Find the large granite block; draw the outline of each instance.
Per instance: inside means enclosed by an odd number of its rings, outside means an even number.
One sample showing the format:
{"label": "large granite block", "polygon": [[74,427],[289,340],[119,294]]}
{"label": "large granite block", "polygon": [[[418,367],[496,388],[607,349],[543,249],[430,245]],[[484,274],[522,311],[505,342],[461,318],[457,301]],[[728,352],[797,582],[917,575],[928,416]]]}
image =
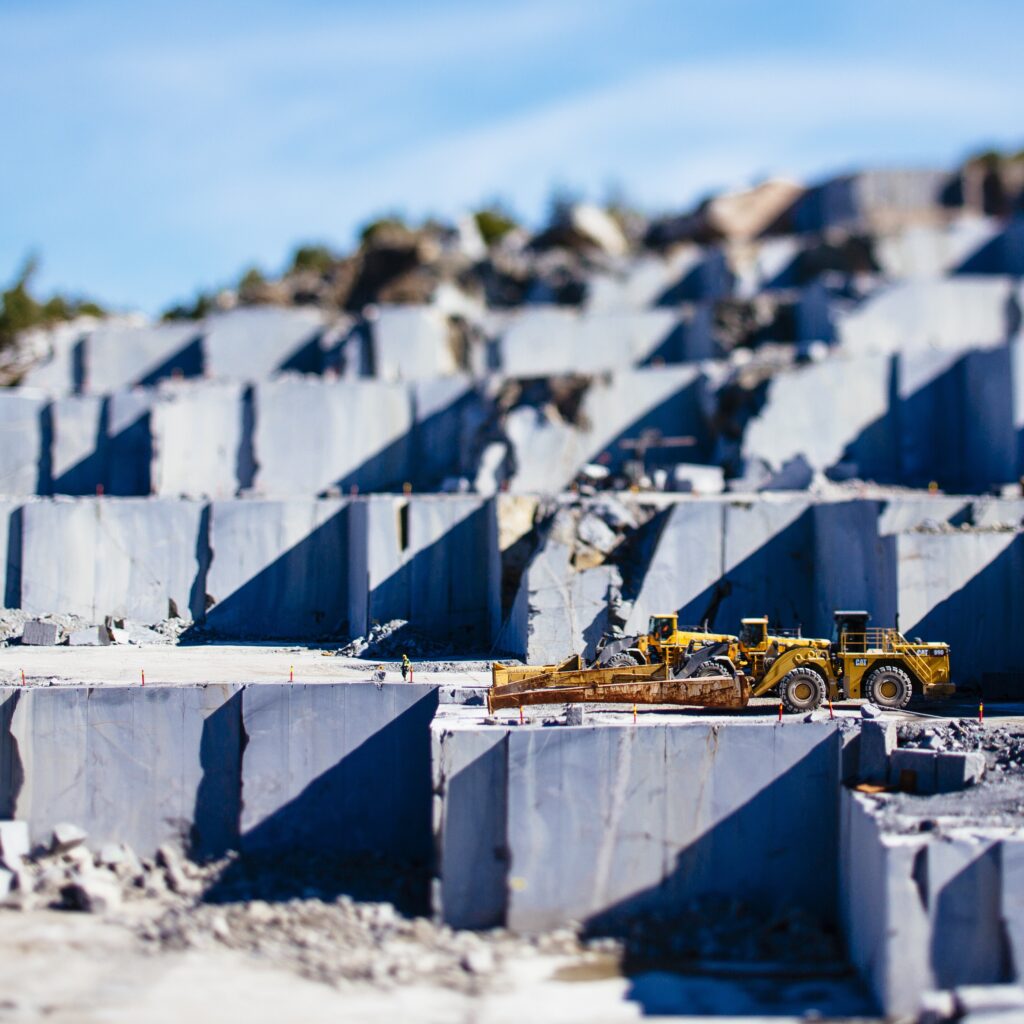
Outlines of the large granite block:
{"label": "large granite block", "polygon": [[250,438],[243,433],[244,418],[242,385],[232,382],[210,382],[204,381],[161,385],[151,411],[152,461],[151,479],[153,493],[162,496],[224,498],[234,496],[242,484],[241,475],[252,475],[243,464],[249,455]]}
{"label": "large granite block", "polygon": [[348,492],[352,486],[364,491],[399,489],[409,478],[410,433],[412,426],[412,409],[408,390],[404,385],[365,380],[336,382],[288,377],[255,385],[254,455],[257,468],[253,489],[262,495],[278,497],[313,496],[333,490]]}
{"label": "large granite block", "polygon": [[202,326],[202,343],[205,373],[214,379],[244,381],[264,380],[281,371],[320,373],[323,367],[323,354],[320,344],[326,325],[323,312],[312,308],[285,308],[270,306],[254,306],[239,308],[207,317]]}
{"label": "large granite block", "polygon": [[214,603],[206,613],[206,628],[223,635],[242,637],[306,638],[346,636],[349,624],[347,501],[335,499],[297,499],[289,501],[252,500],[215,502],[210,506],[209,535],[211,558],[205,590]]}
{"label": "large granite block", "polygon": [[48,467],[50,442],[48,400],[43,393],[26,389],[22,390],[5,389],[0,394],[0,495],[29,495],[48,492],[50,481]]}
{"label": "large granite block", "polygon": [[[593,928],[616,930],[632,917],[683,909],[691,900],[714,895],[736,897],[765,912],[799,905],[826,922],[834,919],[836,818],[835,788],[838,783],[839,744],[837,731],[825,724],[802,728],[749,726],[638,727],[626,726],[513,730],[508,739],[509,927],[526,931],[542,930],[574,919],[590,923]],[[749,850],[757,847],[764,855],[751,860]],[[811,891],[805,884],[809,874],[817,880]],[[751,763],[762,767],[751,775]]]}
{"label": "large granite block", "polygon": [[171,322],[139,326],[130,326],[116,323],[102,324],[87,337],[85,344],[85,370],[82,390],[98,394],[138,385],[151,385],[160,380],[178,376],[193,377],[202,375],[203,363],[200,342],[202,326],[194,322]]}
{"label": "large granite block", "polygon": [[28,504],[24,510],[21,608],[34,614],[57,612],[77,614],[96,622],[108,614],[155,623],[174,614],[198,619],[205,609],[200,581],[205,572],[204,505],[180,500],[136,499],[59,499]]}
{"label": "large granite block", "polygon": [[430,723],[438,705],[437,688],[421,684],[336,683],[332,684],[249,685],[243,692],[243,720],[246,744],[242,768],[242,849],[248,852],[267,854],[368,855],[427,863],[432,851],[431,810]]}
{"label": "large granite block", "polygon": [[211,684],[203,686],[184,686],[36,688],[18,694],[9,728],[15,744],[21,784],[13,798],[13,816],[28,822],[33,844],[48,842],[53,826],[70,821],[88,831],[90,846],[97,848],[105,842],[126,842],[140,855],[151,856],[162,842],[180,841],[197,856],[218,855],[237,845],[241,746],[239,686],[232,684]]}
{"label": "large granite block", "polygon": [[96,493],[98,488],[106,485],[108,463],[106,414],[106,400],[98,396],[80,395],[65,395],[55,400],[51,406],[52,428],[51,468],[53,481],[52,490],[56,494],[84,495]]}
{"label": "large granite block", "polygon": [[439,919],[454,928],[489,928],[504,925],[508,884],[507,823],[508,780],[507,729],[451,728],[441,720],[432,725],[433,824],[437,859],[432,905]]}

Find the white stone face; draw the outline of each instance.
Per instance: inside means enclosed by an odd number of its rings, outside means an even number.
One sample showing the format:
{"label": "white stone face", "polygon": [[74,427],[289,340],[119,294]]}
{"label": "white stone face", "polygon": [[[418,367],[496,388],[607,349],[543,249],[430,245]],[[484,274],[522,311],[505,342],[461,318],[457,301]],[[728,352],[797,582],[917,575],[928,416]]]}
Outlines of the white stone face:
{"label": "white stone face", "polygon": [[203,349],[206,375],[216,379],[254,381],[269,378],[316,341],[326,327],[325,317],[319,310],[304,308],[284,308],[269,306],[239,308],[212,316],[203,322]]}
{"label": "white stone face", "polygon": [[770,382],[767,401],[758,415],[749,422],[743,440],[743,455],[748,458],[760,458],[776,469],[801,454],[813,469],[824,470],[840,462],[847,448],[868,427],[885,417],[889,410],[890,361],[885,355],[835,359],[778,373]]}
{"label": "white stone face", "polygon": [[371,324],[371,329],[377,379],[385,381],[406,381],[446,376],[458,373],[458,368],[451,344],[448,318],[439,310],[430,306],[383,306],[376,311]]}
{"label": "white stone face", "polygon": [[151,478],[153,493],[162,496],[226,498],[237,494],[240,484],[238,471],[243,439],[242,385],[233,383],[204,382],[200,384],[185,383],[160,386],[151,414],[151,431],[153,454]]}
{"label": "white stone face", "polygon": [[28,495],[37,493],[43,449],[43,437],[41,417],[47,404],[46,396],[35,390],[4,390],[0,395],[0,495]]}
{"label": "white stone face", "polygon": [[1007,341],[1011,326],[1007,304],[1011,294],[1010,278],[962,276],[935,280],[911,281],[884,287],[853,310],[837,313],[837,337],[842,347],[856,353],[908,351],[914,349],[943,349],[994,345]]}
{"label": "white stone face", "polygon": [[254,490],[264,496],[287,497],[316,495],[336,486],[347,492],[353,484],[363,491],[399,488],[409,477],[409,435],[413,420],[409,390],[403,385],[361,380],[330,382],[289,377],[256,385],[254,454],[257,466]]}
{"label": "white stone face", "polygon": [[[86,389],[93,393],[100,394],[146,382],[157,372],[173,363],[202,336],[202,325],[192,321],[180,323],[164,323],[142,326],[100,325],[86,340]],[[198,374],[202,368],[194,365],[191,372]],[[162,375],[169,378],[173,373],[169,368]]]}
{"label": "white stone face", "polygon": [[201,606],[189,609],[199,568],[198,551],[202,503],[172,500],[136,499],[80,499],[32,503],[24,509],[22,607],[34,615],[55,611],[80,615],[96,623],[108,615],[153,623],[167,618],[172,600],[182,618],[202,613]]}

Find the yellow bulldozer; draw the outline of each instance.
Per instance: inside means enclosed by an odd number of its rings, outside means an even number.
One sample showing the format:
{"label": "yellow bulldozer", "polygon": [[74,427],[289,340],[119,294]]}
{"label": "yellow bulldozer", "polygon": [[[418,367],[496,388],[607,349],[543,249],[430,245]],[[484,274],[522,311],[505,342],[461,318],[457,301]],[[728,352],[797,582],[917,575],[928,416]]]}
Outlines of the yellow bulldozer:
{"label": "yellow bulldozer", "polygon": [[797,632],[770,631],[767,617],[742,619],[739,635],[715,633],[695,628],[679,628],[676,614],[652,615],[647,632],[638,636],[606,638],[599,644],[595,661],[588,668],[576,656],[561,665],[513,668],[495,663],[488,700],[491,709],[532,703],[586,701],[693,704],[699,706],[744,707],[751,697],[777,693],[785,709],[793,713],[813,711],[827,699],[866,698],[882,708],[903,709],[916,691],[927,698],[951,696],[955,689],[950,680],[949,647],[946,643],[909,641],[897,629],[869,628],[867,611],[837,611],[832,639],[804,638]]}

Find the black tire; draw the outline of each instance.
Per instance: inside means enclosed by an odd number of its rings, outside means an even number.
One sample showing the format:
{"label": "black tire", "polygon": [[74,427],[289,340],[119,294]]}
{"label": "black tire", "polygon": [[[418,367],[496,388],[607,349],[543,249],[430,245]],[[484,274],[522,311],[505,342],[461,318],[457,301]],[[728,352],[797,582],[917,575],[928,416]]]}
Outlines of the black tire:
{"label": "black tire", "polygon": [[826,689],[824,677],[813,669],[799,666],[787,673],[780,682],[778,687],[780,698],[786,710],[791,713],[807,713],[815,710],[826,700]]}
{"label": "black tire", "polygon": [[734,671],[730,661],[723,659],[719,659],[715,658],[708,661],[701,665],[694,674],[694,678],[714,676],[734,677]]}
{"label": "black tire", "polygon": [[902,669],[895,666],[883,665],[873,669],[864,680],[863,693],[867,700],[879,707],[892,710],[900,710],[906,707],[912,698],[913,686],[910,676]]}
{"label": "black tire", "polygon": [[614,655],[605,663],[603,667],[608,668],[631,667],[638,665],[639,663],[632,655],[627,652],[621,652]]}

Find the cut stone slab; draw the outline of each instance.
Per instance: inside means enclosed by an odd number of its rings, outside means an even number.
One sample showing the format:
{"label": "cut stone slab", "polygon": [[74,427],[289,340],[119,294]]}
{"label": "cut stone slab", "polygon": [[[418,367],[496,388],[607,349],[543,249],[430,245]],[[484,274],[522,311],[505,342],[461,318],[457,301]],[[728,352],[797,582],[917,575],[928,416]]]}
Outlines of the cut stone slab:
{"label": "cut stone slab", "polygon": [[69,636],[69,646],[109,646],[111,641],[110,633],[105,626],[94,626],[72,631]]}
{"label": "cut stone slab", "polygon": [[878,784],[885,784],[889,777],[889,763],[890,757],[897,747],[897,729],[895,721],[865,720],[861,726],[860,749],[860,765],[859,776],[862,781]]}
{"label": "cut stone slab", "polygon": [[939,752],[936,756],[936,786],[939,793],[954,792],[976,784],[984,777],[986,766],[984,754],[977,752]]}
{"label": "cut stone slab", "polygon": [[985,769],[984,755],[979,753],[949,752],[922,750],[896,750],[891,755],[889,781],[891,786],[922,795],[953,792],[975,784],[983,777]]}
{"label": "cut stone slab", "polygon": [[0,393],[0,493],[10,495],[28,495],[45,492],[48,482],[41,471],[44,442],[44,413],[49,402],[44,394],[33,390],[4,388]]}
{"label": "cut stone slab", "polygon": [[150,416],[152,446],[151,485],[154,493],[163,496],[224,498],[233,496],[240,487],[250,484],[251,470],[246,453],[248,440],[244,435],[244,413],[242,385],[234,382],[176,381],[160,385]]}
{"label": "cut stone slab", "polygon": [[14,820],[0,821],[0,863],[13,871],[19,870],[23,860],[30,852],[30,846],[28,826],[27,822]]}
{"label": "cut stone slab", "polygon": [[58,852],[65,852],[84,843],[88,836],[87,832],[77,825],[65,822],[57,824],[53,829],[51,845],[51,849]]}
{"label": "cut stone slab", "polygon": [[936,752],[921,750],[906,750],[896,749],[890,759],[890,767],[889,782],[891,786],[908,792],[923,795],[929,795],[937,792],[936,761]]}
{"label": "cut stone slab", "polygon": [[53,646],[58,644],[60,630],[57,624],[36,620],[30,620],[25,623],[21,640],[23,645],[32,646]]}

